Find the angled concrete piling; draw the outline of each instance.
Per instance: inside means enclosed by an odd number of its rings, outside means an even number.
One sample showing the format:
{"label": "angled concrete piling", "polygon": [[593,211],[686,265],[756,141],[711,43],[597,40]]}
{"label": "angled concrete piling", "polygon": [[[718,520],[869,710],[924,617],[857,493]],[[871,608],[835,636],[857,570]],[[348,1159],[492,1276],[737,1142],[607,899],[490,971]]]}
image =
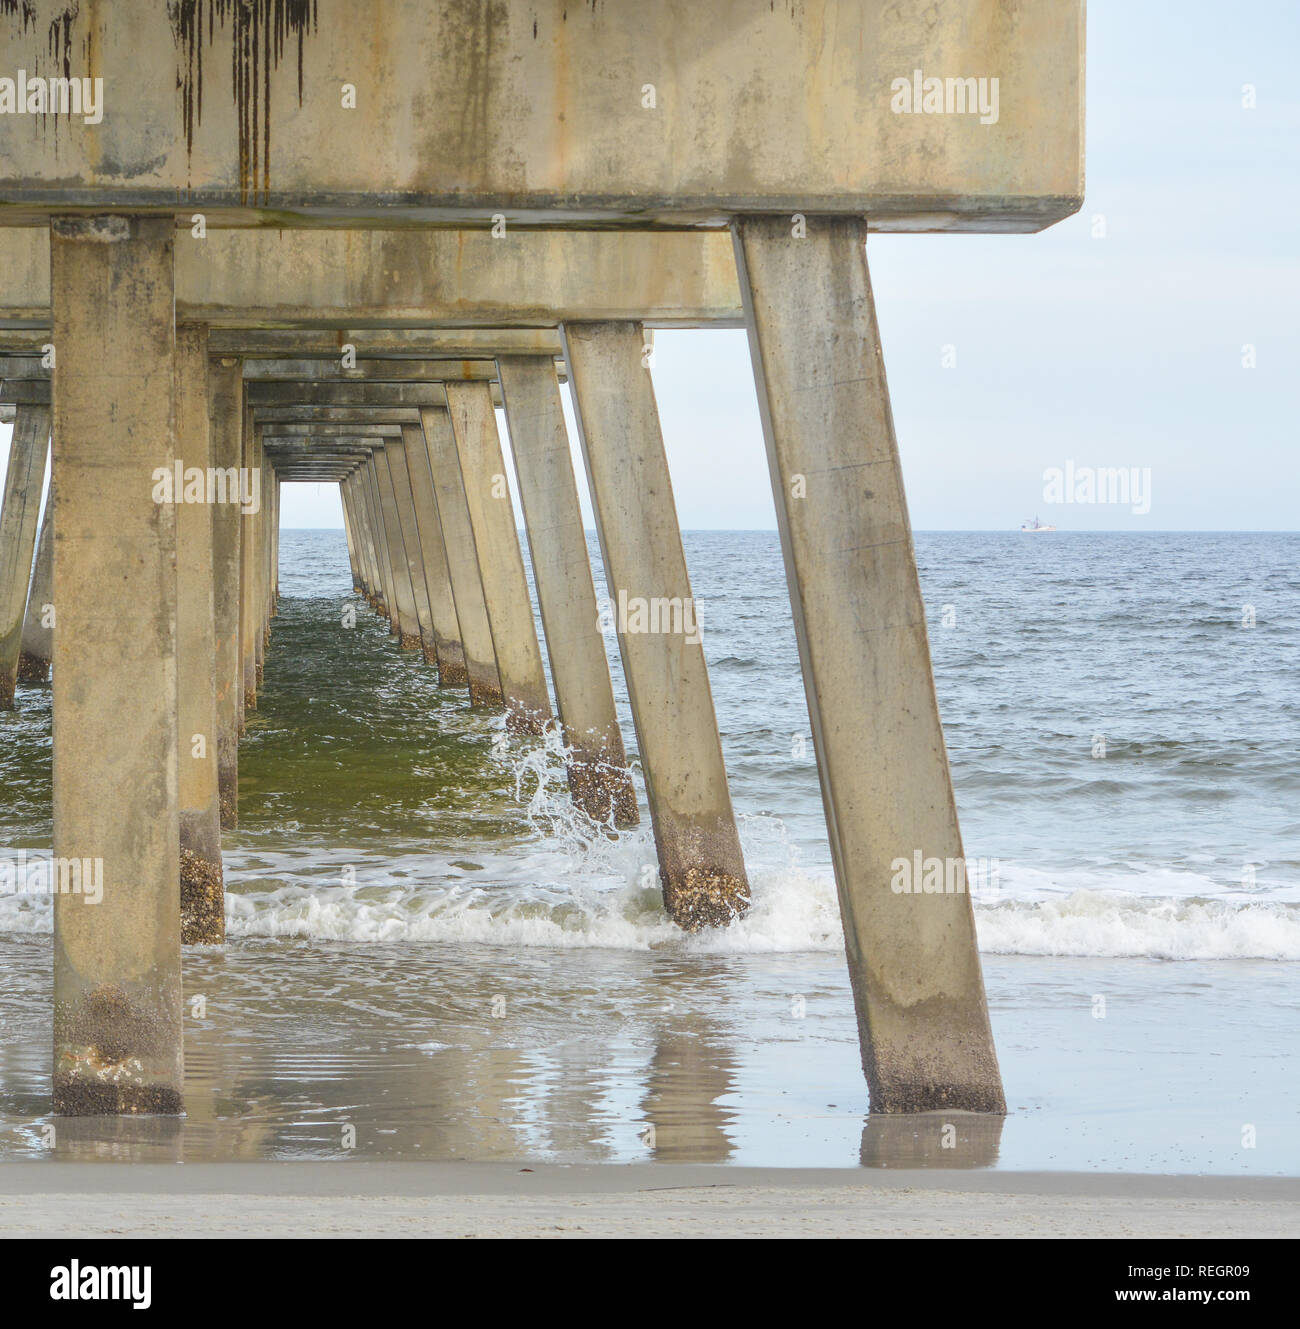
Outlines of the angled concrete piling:
{"label": "angled concrete piling", "polygon": [[487,383],[450,383],[445,384],[449,415],[460,468],[508,724],[516,732],[541,733],[553,719],[490,389]]}
{"label": "angled concrete piling", "polygon": [[394,492],[407,578],[410,584],[420,642],[426,661],[435,659],[434,630],[415,512],[414,500],[405,447],[402,439],[384,441],[383,450]]}
{"label": "angled concrete piling", "polygon": [[429,609],[433,651],[431,657],[426,642],[426,659],[437,666],[440,685],[444,687],[466,687],[468,680],[463,647],[427,450],[422,426],[403,426],[402,437],[416,520],[416,534],[425,581],[425,594]]}
{"label": "angled concrete piling", "polygon": [[923,893],[921,882],[899,877],[916,862],[962,865],[964,856],[934,687],[925,620],[865,252],[867,228],[863,220],[818,218],[803,238],[792,239],[788,217],[745,218],[734,228],[753,359],[837,883],[872,1112],[948,1110],[1003,1112],[1005,1103],[990,1029],[969,893]]}
{"label": "angled concrete piling", "polygon": [[422,430],[424,434],[465,660],[471,704],[495,709],[503,705],[503,695],[463,481],[451,424],[446,409],[428,408],[421,410]]}
{"label": "angled concrete piling", "polygon": [[553,361],[548,356],[499,357],[498,367],[548,656],[566,748],[568,781],[574,802],[595,820],[626,828],[639,823],[637,804],[618,721],[558,382]]}
{"label": "angled concrete piling", "polygon": [[156,475],[171,471],[175,457],[173,398],[174,334],[173,223],[171,217],[81,216],[51,223],[52,334],[61,358],[53,387],[55,514],[54,602],[53,855],[71,888],[54,897],[54,1111],[59,1114],[176,1113],[182,1109],[182,1009],[177,797],[176,507],[153,500]]}
{"label": "angled concrete piling", "polygon": [[390,620],[390,631],[397,632],[395,623],[396,613],[393,589],[393,572],[390,556],[390,545],[380,493],[376,458],[372,452],[363,466],[370,525],[374,536],[379,584],[378,602],[375,607],[380,616]]}
{"label": "angled concrete piling", "polygon": [[372,455],[388,549],[388,565],[391,572],[393,613],[390,620],[390,630],[403,649],[419,649],[421,644],[420,625],[416,609],[414,586],[411,568],[406,551],[396,492],[396,486],[386,446],[379,446]]}
{"label": "angled concrete piling", "polygon": [[209,410],[209,439],[211,462],[224,486],[224,492],[212,506],[212,539],[216,730],[220,821],[223,828],[234,829],[238,819],[238,745],[243,678],[240,645],[241,488],[239,478],[243,450],[242,433],[244,411],[241,361],[233,356],[211,359],[208,368]]}
{"label": "angled concrete piling", "polygon": [[17,407],[0,515],[0,710],[13,709],[15,691],[39,521],[49,444],[50,407],[42,404],[25,404]]}
{"label": "angled concrete piling", "polygon": [[691,592],[651,378],[642,361],[645,333],[638,323],[582,323],[563,326],[565,350],[575,394],[579,431],[650,805],[666,910],[686,929],[726,925],[748,909],[749,889],[731,802],[703,649],[699,617]]}
{"label": "angled concrete piling", "polygon": [[217,648],[214,608],[214,512],[219,505],[215,483],[209,488],[212,460],[207,369],[207,328],[187,323],[177,328],[175,368],[176,443],[182,488],[175,494],[177,554],[178,789],[182,944],[221,944],[225,938],[219,778],[217,706]]}
{"label": "angled concrete piling", "polygon": [[53,590],[53,500],[51,491],[47,496],[40,532],[22,634],[17,676],[19,682],[36,685],[49,682],[54,620]]}
{"label": "angled concrete piling", "polygon": [[[251,503],[240,507],[240,628],[241,730],[246,722],[247,713],[257,709],[257,650],[261,631],[258,619],[258,547],[260,503],[257,511],[250,510],[255,506]],[[261,486],[252,484],[252,476],[260,478],[258,426],[253,423],[252,411],[246,405],[242,435],[243,474],[249,478],[249,493]]]}

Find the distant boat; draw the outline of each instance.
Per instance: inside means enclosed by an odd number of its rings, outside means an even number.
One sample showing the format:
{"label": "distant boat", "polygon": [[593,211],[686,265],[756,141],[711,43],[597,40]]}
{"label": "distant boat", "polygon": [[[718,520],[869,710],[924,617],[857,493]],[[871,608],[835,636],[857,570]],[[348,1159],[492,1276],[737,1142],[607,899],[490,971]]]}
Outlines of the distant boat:
{"label": "distant boat", "polygon": [[1036,515],[1032,520],[1023,522],[1020,528],[1021,532],[1028,533],[1036,533],[1055,532],[1057,528],[1053,525],[1041,523]]}

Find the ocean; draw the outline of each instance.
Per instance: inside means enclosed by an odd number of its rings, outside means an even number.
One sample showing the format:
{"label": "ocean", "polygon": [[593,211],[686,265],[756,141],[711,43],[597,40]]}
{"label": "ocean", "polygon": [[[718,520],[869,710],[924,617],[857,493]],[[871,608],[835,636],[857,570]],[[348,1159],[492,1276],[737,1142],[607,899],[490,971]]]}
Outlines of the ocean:
{"label": "ocean", "polygon": [[[1010,1111],[1006,1120],[869,1117],[815,766],[776,532],[685,532],[684,540],[755,905],[739,925],[689,937],[669,923],[641,868],[655,859],[647,814],[640,829],[614,836],[585,825],[569,806],[558,742],[507,736],[500,717],[473,711],[353,595],[342,531],[284,531],[280,601],[258,706],[241,749],[240,828],[226,835],[228,946],[186,951],[186,1118],[79,1121],[50,1118],[50,902],[41,896],[0,892],[0,1157],[185,1160],[333,1158],[711,1162],[782,1166],[931,1166],[1279,1175],[1300,1174],[1300,1117],[1293,1064],[1300,990],[1300,808],[1294,767],[1300,727],[1295,626],[1300,619],[1300,534],[919,533],[916,538],[939,696],[967,853],[991,867],[976,893],[977,930]],[[0,716],[0,857],[49,852],[50,691],[20,686],[17,713]],[[636,751],[615,641],[608,641],[626,742]]]}

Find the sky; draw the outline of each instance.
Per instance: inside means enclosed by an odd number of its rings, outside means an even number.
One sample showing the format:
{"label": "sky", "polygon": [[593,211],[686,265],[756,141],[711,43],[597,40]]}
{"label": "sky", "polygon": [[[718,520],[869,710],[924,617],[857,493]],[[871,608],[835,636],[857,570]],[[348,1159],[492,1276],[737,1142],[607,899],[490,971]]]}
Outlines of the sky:
{"label": "sky", "polygon": [[[868,253],[913,528],[1010,530],[1034,515],[1065,530],[1295,530],[1300,510],[1300,317],[1300,5],[1294,0],[1180,0],[1093,0],[1088,4],[1086,197],[1079,214],[1035,236],[872,235]],[[733,329],[658,332],[653,373],[680,522],[684,529],[769,529],[775,518],[745,333]],[[1050,503],[1045,497],[1052,467],[1079,476],[1088,468],[1125,468],[1149,501],[1123,504]],[[288,527],[342,526],[336,488],[295,484],[284,491],[281,520]],[[576,468],[588,525],[593,525],[571,416]]]}

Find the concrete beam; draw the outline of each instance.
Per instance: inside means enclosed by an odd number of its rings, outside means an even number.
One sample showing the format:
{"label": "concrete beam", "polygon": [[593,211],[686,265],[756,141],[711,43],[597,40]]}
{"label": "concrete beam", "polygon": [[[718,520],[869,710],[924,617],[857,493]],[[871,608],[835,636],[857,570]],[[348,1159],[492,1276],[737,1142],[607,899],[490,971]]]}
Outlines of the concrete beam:
{"label": "concrete beam", "polygon": [[[636,318],[654,326],[743,325],[743,315],[728,236],[718,233],[510,232],[499,240],[488,231],[211,231],[201,240],[184,228],[177,229],[177,319],[231,329],[321,329],[410,328],[554,329],[563,318]],[[41,230],[11,228],[0,231],[0,325],[17,329],[49,323],[48,240]]]}
{"label": "concrete beam", "polygon": [[[718,224],[740,212],[869,214],[885,229],[1034,230],[1076,209],[1082,193],[1083,0],[948,0],[810,0],[794,6],[746,0],[664,0],[652,5],[577,5],[555,0],[467,8],[457,0],[317,0],[311,4],[216,6],[203,22],[192,6],[67,6],[66,0],[31,0],[0,19],[0,70],[44,71],[56,24],[71,77],[103,79],[96,112],[62,116],[58,134],[15,133],[0,168],[0,194],[14,220],[31,220],[68,203],[107,210],[200,210],[223,222],[326,225],[343,218],[425,225],[470,216],[547,223],[592,219],[605,224]],[[975,105],[947,114],[902,113],[896,84],[926,76],[1000,80],[996,118]],[[357,90],[352,106],[340,92],[344,79]]]}

